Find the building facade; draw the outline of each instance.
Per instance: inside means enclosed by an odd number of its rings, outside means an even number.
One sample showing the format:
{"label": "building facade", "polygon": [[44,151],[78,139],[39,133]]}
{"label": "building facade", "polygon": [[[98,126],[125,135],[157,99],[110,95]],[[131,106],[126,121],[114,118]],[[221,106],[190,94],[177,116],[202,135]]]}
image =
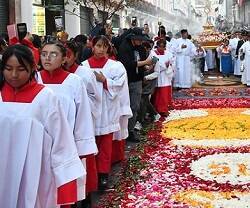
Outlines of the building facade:
{"label": "building facade", "polygon": [[242,1],[242,0],[240,1],[236,1],[235,4],[235,8],[236,22],[238,25],[238,26],[250,28],[250,0],[246,0]]}
{"label": "building facade", "polygon": [[7,0],[0,0],[0,23],[1,21],[0,28],[0,34],[5,33],[6,33],[7,29],[7,25],[9,24],[9,1]]}
{"label": "building facade", "polygon": [[[76,5],[73,0],[0,0],[0,11],[10,12],[10,15],[1,15],[2,21],[6,24],[26,22],[27,24],[28,31],[41,35],[53,35],[57,30],[58,24],[70,34],[70,38],[80,34],[89,34],[96,20],[96,16],[101,17],[106,14],[102,12],[102,8],[95,9],[94,7],[87,7]],[[190,6],[193,0],[141,0],[132,7],[125,6],[123,10],[116,13],[113,17],[113,27],[118,28],[126,28],[130,27],[132,17],[137,17],[138,25],[142,27],[145,23],[149,24],[152,33],[156,34],[160,24],[165,26],[167,31],[177,32],[181,29],[186,28],[192,31],[198,29],[193,26],[195,25],[199,25],[199,19],[196,10],[191,8]],[[2,26],[1,23],[0,31],[4,31],[6,25]],[[9,10],[4,8],[10,8]]]}

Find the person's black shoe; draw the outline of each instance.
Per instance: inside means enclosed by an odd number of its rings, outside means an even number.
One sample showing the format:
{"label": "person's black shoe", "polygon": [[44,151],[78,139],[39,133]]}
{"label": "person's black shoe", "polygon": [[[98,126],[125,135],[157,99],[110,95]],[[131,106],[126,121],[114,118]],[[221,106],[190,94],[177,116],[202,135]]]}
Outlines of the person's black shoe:
{"label": "person's black shoe", "polygon": [[98,184],[99,190],[103,191],[107,189],[108,185],[108,174],[103,173],[99,173],[98,176]]}
{"label": "person's black shoe", "polygon": [[127,141],[137,143],[141,142],[140,141],[139,136],[136,134],[134,133],[136,132],[129,132],[129,137],[128,135]]}
{"label": "person's black shoe", "polygon": [[91,196],[92,195],[88,194],[85,199],[78,203],[78,204],[77,208],[91,208]]}
{"label": "person's black shoe", "polygon": [[78,208],[77,205],[77,203],[74,204],[69,207],[74,208]]}

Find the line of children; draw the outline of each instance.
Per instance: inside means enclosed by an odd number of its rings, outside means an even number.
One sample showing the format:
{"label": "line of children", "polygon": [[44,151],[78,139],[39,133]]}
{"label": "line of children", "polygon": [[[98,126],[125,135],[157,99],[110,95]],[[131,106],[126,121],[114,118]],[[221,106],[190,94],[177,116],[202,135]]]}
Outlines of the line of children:
{"label": "line of children", "polygon": [[[85,198],[90,199],[90,193],[99,189],[107,188],[108,177],[111,167],[113,153],[113,161],[120,160],[124,155],[124,140],[128,135],[127,125],[128,119],[132,114],[130,108],[126,70],[120,62],[109,59],[108,56],[111,45],[105,36],[98,36],[93,39],[93,56],[80,65],[75,64],[77,54],[77,50],[73,42],[67,42],[63,45],[57,42],[48,42],[40,49],[41,71],[36,72],[36,65],[31,51],[25,45],[15,45],[6,50],[3,55],[3,61],[1,67],[2,77],[1,100],[0,107],[7,110],[1,111],[2,118],[9,122],[2,125],[6,139],[1,142],[6,151],[1,151],[1,156],[11,159],[10,168],[17,164],[20,168],[16,171],[19,177],[5,194],[0,194],[0,199],[5,199],[7,195],[11,200],[5,200],[4,207],[55,207],[60,206],[66,208]],[[13,169],[6,169],[6,162],[0,161],[0,168],[7,170],[0,177],[1,187],[5,187],[7,176],[13,179]],[[16,135],[11,132],[13,128],[17,129],[18,136],[23,140],[17,141],[20,145],[11,150]],[[17,163],[16,151],[22,153],[22,159]],[[31,193],[32,200],[28,200],[26,193]],[[10,49],[14,55],[8,55]],[[16,120],[11,121],[12,117],[16,117]],[[11,193],[13,188],[16,193]],[[85,199],[82,203],[84,208]],[[120,149],[122,151],[112,151]]]}

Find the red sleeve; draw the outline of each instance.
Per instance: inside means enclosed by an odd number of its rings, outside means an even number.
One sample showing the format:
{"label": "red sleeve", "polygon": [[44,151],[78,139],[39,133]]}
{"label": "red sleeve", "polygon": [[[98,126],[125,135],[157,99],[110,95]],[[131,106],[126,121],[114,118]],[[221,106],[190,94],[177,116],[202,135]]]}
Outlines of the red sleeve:
{"label": "red sleeve", "polygon": [[77,202],[77,184],[76,180],[74,180],[59,187],[57,191],[57,204],[69,204]]}

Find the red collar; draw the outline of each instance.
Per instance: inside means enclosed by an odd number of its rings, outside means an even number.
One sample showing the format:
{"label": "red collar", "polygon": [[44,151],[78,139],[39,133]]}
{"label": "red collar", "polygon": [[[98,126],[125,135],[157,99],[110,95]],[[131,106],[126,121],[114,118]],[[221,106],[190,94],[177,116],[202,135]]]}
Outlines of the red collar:
{"label": "red collar", "polygon": [[155,52],[157,55],[164,55],[165,53],[165,51],[160,51],[156,49]]}
{"label": "red collar", "polygon": [[40,72],[42,80],[44,84],[62,84],[62,83],[67,77],[70,73],[64,70],[61,67],[55,70],[51,73],[49,71],[45,70],[43,70]]}
{"label": "red collar", "polygon": [[93,56],[92,57],[88,59],[88,61],[91,69],[92,68],[103,68],[107,62],[108,60],[109,59],[105,57],[99,58],[97,58]]}
{"label": "red collar", "polygon": [[1,91],[2,99],[5,102],[16,102],[27,103],[31,103],[39,92],[44,88],[44,86],[40,84],[39,84],[34,80],[32,80],[32,81],[23,86],[22,88],[17,91],[11,86],[7,83],[5,82],[3,87]]}
{"label": "red collar", "polygon": [[77,69],[79,66],[77,63],[75,63],[68,69],[66,70],[71,73],[75,73]]}

